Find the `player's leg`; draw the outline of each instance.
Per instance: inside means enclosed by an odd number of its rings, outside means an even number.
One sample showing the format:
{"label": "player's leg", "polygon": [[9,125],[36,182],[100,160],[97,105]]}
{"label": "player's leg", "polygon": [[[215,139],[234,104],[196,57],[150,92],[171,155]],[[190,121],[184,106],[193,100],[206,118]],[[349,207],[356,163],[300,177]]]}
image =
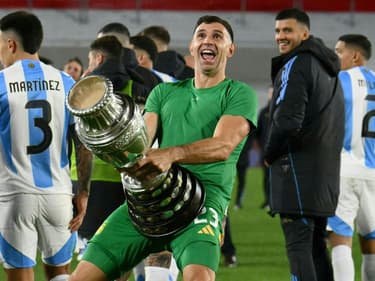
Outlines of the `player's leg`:
{"label": "player's leg", "polygon": [[314,217],[315,224],[314,228],[313,239],[313,246],[312,251],[315,268],[316,273],[317,277],[317,280],[321,281],[328,280],[333,280],[333,270],[326,242],[327,234],[326,228],[327,228],[327,217]]}
{"label": "player's leg", "polygon": [[34,273],[33,268],[10,268],[4,268],[7,277],[6,281],[33,281],[34,279]]}
{"label": "player's leg", "polygon": [[186,281],[192,281],[197,280],[204,281],[214,281],[215,279],[215,272],[211,269],[208,267],[200,265],[195,264],[191,264],[187,266],[186,266],[183,271],[183,280]]}
{"label": "player's leg", "polygon": [[237,164],[237,175],[238,181],[236,197],[235,203],[235,207],[238,209],[242,208],[243,197],[245,192],[246,182],[246,172],[248,167],[246,162],[246,165],[241,164]]}
{"label": "player's leg", "polygon": [[172,254],[171,261],[169,268],[169,276],[171,279],[169,280],[176,281],[177,281],[179,273],[179,269],[176,262],[175,258],[173,256]]}
{"label": "player's leg", "polygon": [[4,214],[0,218],[0,237],[1,247],[0,247],[4,270],[5,270],[7,281],[27,281],[34,280],[33,268],[36,264],[36,256],[38,235],[34,225],[34,218],[38,216],[38,210],[37,195],[21,194],[23,195],[16,195],[0,197],[0,214]]}
{"label": "player's leg", "polygon": [[98,267],[94,264],[90,262],[82,260],[81,260],[74,271],[70,276],[69,281],[80,281],[84,280],[89,281],[108,281],[108,280],[104,272]]}
{"label": "player's leg", "polygon": [[362,281],[368,281],[375,280],[375,206],[374,202],[375,196],[375,181],[371,180],[366,180],[360,197],[360,209],[358,213],[357,220],[359,239],[361,248],[362,256]]}
{"label": "player's leg", "polygon": [[171,248],[177,264],[182,271],[184,281],[200,280],[201,281],[210,281],[215,280],[216,271],[218,270],[220,258],[220,247],[223,234],[222,224],[224,216],[213,208],[209,207],[205,207],[196,219],[184,229],[184,231],[174,238],[171,244]]}
{"label": "player's leg", "polygon": [[144,260],[137,265],[133,268],[133,272],[134,280],[137,281],[144,281],[145,279],[145,265]]}
{"label": "player's leg", "polygon": [[309,281],[318,281],[316,274],[312,250],[313,246],[313,239],[315,224],[314,220],[310,218],[306,218],[294,215],[280,214],[281,224],[284,234],[291,275],[292,275],[292,280]]}
{"label": "player's leg", "polygon": [[[360,240],[362,255],[362,269],[361,267],[362,275],[362,280],[365,281],[371,281],[375,280],[375,237],[370,238],[370,237],[365,238],[360,236]],[[375,236],[375,232],[373,232],[371,236]]]}
{"label": "player's leg", "polygon": [[162,251],[164,252],[154,253],[149,255],[145,260],[145,273],[146,281],[162,281],[169,280],[169,269],[171,262],[172,255],[171,253],[167,251]]}
{"label": "player's leg", "polygon": [[224,260],[225,266],[229,267],[233,267],[237,266],[237,264],[236,249],[232,239],[230,223],[229,214],[228,214],[225,219],[224,228],[224,238],[223,243],[221,247],[221,252],[224,256]]}
{"label": "player's leg", "polygon": [[112,182],[92,180],[90,188],[90,194],[88,200],[86,213],[84,218],[82,224],[79,229],[79,235],[83,237],[83,241],[78,258],[81,259],[85,250],[87,246],[87,241],[92,238],[96,231],[102,224],[107,217],[115,210],[124,203],[125,199],[125,195],[123,187],[121,182]]}
{"label": "player's leg", "polygon": [[171,252],[165,251],[158,253],[154,253],[148,256],[145,260],[144,266],[145,278],[146,281],[166,281],[164,280],[173,281],[177,281],[179,270],[173,257]]}
{"label": "player's leg", "polygon": [[328,224],[327,229],[329,232],[329,244],[332,249],[331,252],[333,270],[335,280],[340,281],[353,281],[355,277],[354,263],[352,256],[352,239],[354,231],[354,221],[358,212],[360,204],[358,193],[359,187],[357,180],[349,178],[342,177],[340,181],[340,194],[335,216],[328,219]]}
{"label": "player's leg", "polygon": [[79,232],[82,236],[88,240],[92,238],[96,231],[102,224],[107,217],[115,210],[124,203],[125,199],[125,195],[123,187],[121,182],[111,182],[92,180],[90,188],[90,194],[88,200],[86,213],[84,219],[80,228]]}
{"label": "player's leg", "polygon": [[64,281],[68,280],[70,271],[70,265],[77,239],[77,233],[71,233],[69,229],[69,223],[73,216],[73,208],[71,195],[59,194],[51,194],[49,195],[39,195],[39,205],[40,213],[36,223],[39,236],[38,246],[41,252],[41,256],[44,266],[45,275],[48,281]]}
{"label": "player's leg", "polygon": [[329,234],[329,243],[332,249],[331,251],[332,261],[332,265],[333,267],[335,280],[342,281],[353,281],[355,275],[354,262],[352,256],[352,237],[348,237],[336,234],[337,233],[333,232]]}
{"label": "player's leg", "polygon": [[269,168],[264,165],[264,163],[262,163],[263,179],[263,184],[262,189],[263,187],[264,200],[261,206],[262,209],[267,209],[265,210],[269,211],[269,192],[270,194],[269,185]]}
{"label": "player's leg", "polygon": [[64,281],[68,280],[69,276],[70,268],[70,263],[68,263],[68,264],[60,266],[53,266],[45,264],[44,265],[44,271],[46,275],[48,281]]}
{"label": "player's leg", "polygon": [[89,242],[86,252],[69,280],[80,281],[114,280],[129,271],[148,255],[149,253],[154,252],[161,251],[163,245],[158,239],[151,240],[144,236],[140,235],[130,220],[126,203],[114,211],[100,227],[94,236]]}
{"label": "player's leg", "polygon": [[[131,275],[131,271],[127,271],[129,272],[124,273],[117,279],[115,280],[118,281],[128,281]],[[138,280],[136,279],[136,281],[140,281]],[[143,281],[145,279],[141,280]]]}

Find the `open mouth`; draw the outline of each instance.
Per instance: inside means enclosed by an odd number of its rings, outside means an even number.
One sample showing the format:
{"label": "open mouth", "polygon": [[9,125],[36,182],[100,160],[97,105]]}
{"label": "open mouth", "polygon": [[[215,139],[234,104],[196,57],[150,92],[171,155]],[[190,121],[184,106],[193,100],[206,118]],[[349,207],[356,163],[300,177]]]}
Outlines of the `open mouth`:
{"label": "open mouth", "polygon": [[280,47],[285,47],[289,45],[289,42],[287,41],[279,41],[278,44]]}
{"label": "open mouth", "polygon": [[213,61],[215,59],[216,55],[216,53],[215,52],[211,50],[205,49],[200,52],[200,54],[203,59],[203,60],[208,61]]}

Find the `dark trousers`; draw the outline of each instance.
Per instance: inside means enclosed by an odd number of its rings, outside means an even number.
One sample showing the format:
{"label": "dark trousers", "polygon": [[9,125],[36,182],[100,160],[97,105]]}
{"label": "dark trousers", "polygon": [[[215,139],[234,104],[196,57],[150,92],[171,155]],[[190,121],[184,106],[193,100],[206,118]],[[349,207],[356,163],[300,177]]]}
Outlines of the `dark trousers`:
{"label": "dark trousers", "polygon": [[92,181],[91,184],[86,213],[82,224],[78,232],[81,236],[87,239],[91,239],[91,238],[107,217],[116,209],[124,203],[125,199],[125,195],[122,184],[121,182],[114,182]]}
{"label": "dark trousers", "polygon": [[263,201],[262,207],[266,207],[264,206],[269,205],[269,191],[270,193],[269,186],[269,168],[264,165],[262,165],[263,173],[263,185],[264,203]]}
{"label": "dark trousers", "polygon": [[333,281],[333,272],[326,245],[326,232],[327,218],[323,217],[305,217],[281,214],[281,223],[285,238],[287,252],[292,278],[291,280],[300,281]]}
{"label": "dark trousers", "polygon": [[238,182],[236,198],[235,203],[238,207],[242,207],[242,203],[245,189],[246,183],[246,174],[248,166],[246,165],[237,165],[237,172]]}
{"label": "dark trousers", "polygon": [[224,231],[224,239],[223,244],[221,248],[221,251],[224,256],[232,256],[236,254],[236,250],[232,240],[231,233],[229,217],[227,215],[226,219]]}

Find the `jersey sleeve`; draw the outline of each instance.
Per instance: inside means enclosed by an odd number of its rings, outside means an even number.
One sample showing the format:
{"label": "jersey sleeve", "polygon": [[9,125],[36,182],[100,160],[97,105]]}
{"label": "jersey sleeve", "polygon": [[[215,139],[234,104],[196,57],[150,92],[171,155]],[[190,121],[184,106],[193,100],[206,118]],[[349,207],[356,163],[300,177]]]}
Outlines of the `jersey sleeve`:
{"label": "jersey sleeve", "polygon": [[[242,116],[250,122],[254,128],[257,126],[257,119],[258,99],[255,90],[249,86],[241,82],[237,82],[238,86],[234,87],[233,86],[234,90],[230,92],[228,101],[227,106],[223,113],[225,115],[236,115]],[[232,82],[235,83],[235,81]]]}
{"label": "jersey sleeve", "polygon": [[161,106],[161,94],[163,90],[162,89],[162,84],[159,84],[153,89],[147,99],[145,106],[145,111],[148,112],[153,112],[155,113],[160,114]]}

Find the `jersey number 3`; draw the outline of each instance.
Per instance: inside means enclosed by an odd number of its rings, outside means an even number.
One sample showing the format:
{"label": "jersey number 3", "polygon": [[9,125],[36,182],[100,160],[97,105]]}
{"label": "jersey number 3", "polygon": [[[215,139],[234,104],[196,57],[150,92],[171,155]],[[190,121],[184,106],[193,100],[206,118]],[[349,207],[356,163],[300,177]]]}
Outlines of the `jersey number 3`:
{"label": "jersey number 3", "polygon": [[33,109],[38,108],[42,109],[42,116],[34,118],[34,126],[42,130],[43,134],[43,140],[39,144],[35,145],[31,145],[27,146],[27,154],[35,154],[40,153],[47,149],[51,143],[52,139],[52,131],[48,124],[51,120],[51,107],[49,103],[45,100],[32,100],[27,102],[25,106],[26,109]]}

